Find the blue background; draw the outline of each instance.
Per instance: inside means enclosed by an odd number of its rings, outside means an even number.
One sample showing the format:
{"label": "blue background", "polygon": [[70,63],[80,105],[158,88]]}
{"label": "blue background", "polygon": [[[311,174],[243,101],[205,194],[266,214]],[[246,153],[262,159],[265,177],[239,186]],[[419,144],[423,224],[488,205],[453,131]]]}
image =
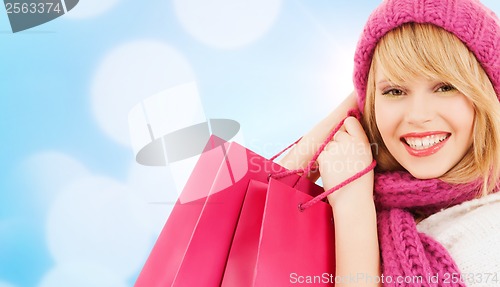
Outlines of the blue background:
{"label": "blue background", "polygon": [[[0,9],[0,286],[132,286],[172,205],[155,205],[150,202],[174,200],[177,189],[169,169],[139,167],[134,160],[134,150],[124,139],[124,131],[110,132],[105,121],[114,122],[117,130],[127,124],[127,115],[121,112],[153,94],[190,80],[196,83],[205,118],[226,118],[238,121],[241,126],[240,137],[246,146],[269,157],[303,134],[328,113],[352,90],[351,76],[354,48],[365,20],[380,1],[274,0],[253,2],[253,10],[242,12],[229,3],[241,5],[252,2],[243,0],[225,1],[189,0],[193,14],[181,16],[175,6],[182,1],[81,0],[68,14],[40,26],[15,34],[11,32],[5,8]],[[209,32],[198,34],[183,22],[184,17],[201,30],[206,23],[196,24],[197,19],[209,19],[209,24],[220,20],[225,27],[232,26],[239,35],[218,38]],[[163,60],[139,63],[153,46],[172,54]],[[482,2],[498,13],[500,2],[490,0]],[[154,80],[154,72],[165,67],[166,78]],[[111,61],[118,51],[128,51],[121,61]],[[175,58],[183,63],[180,67],[167,65]],[[247,25],[239,31],[238,20]]]}

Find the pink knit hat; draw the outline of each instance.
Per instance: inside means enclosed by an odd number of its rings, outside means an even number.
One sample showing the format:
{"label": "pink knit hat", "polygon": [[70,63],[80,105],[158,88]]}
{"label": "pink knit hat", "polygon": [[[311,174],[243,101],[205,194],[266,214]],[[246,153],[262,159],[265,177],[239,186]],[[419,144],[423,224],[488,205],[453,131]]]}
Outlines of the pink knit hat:
{"label": "pink knit hat", "polygon": [[492,83],[497,95],[500,99],[500,24],[496,15],[477,0],[384,0],[380,6],[370,15],[356,49],[354,71],[354,83],[358,98],[358,108],[363,111],[365,102],[367,81],[373,54],[378,41],[389,31],[403,24],[411,22],[420,23],[429,23],[441,27],[457,36],[473,53],[484,69]]}

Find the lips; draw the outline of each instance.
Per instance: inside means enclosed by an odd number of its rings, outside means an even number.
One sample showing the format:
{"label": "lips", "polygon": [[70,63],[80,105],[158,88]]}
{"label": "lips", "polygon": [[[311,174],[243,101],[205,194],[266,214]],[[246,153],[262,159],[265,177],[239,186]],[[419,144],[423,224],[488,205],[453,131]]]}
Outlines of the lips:
{"label": "lips", "polygon": [[400,139],[409,153],[413,156],[422,157],[429,156],[434,154],[442,148],[450,137],[452,135],[447,132],[426,132],[424,133],[410,133],[403,135]]}

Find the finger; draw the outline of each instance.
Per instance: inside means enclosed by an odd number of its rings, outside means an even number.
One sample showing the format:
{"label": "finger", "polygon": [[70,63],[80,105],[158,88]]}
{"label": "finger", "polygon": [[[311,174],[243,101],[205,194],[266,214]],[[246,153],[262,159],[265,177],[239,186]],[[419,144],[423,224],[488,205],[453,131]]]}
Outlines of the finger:
{"label": "finger", "polygon": [[325,147],[319,157],[325,156],[324,155],[329,153],[338,149],[338,148],[335,146],[339,144],[338,143],[333,141],[330,141]]}
{"label": "finger", "polygon": [[342,124],[334,135],[333,139],[331,140],[336,141],[336,135],[340,132],[346,132],[346,130],[343,124]]}
{"label": "finger", "polygon": [[344,126],[348,134],[359,139],[368,140],[365,132],[361,124],[356,118],[352,117],[348,117],[344,122]]}
{"label": "finger", "polygon": [[333,138],[335,142],[342,142],[348,140],[350,140],[351,136],[345,131],[339,130],[334,136],[334,138]]}

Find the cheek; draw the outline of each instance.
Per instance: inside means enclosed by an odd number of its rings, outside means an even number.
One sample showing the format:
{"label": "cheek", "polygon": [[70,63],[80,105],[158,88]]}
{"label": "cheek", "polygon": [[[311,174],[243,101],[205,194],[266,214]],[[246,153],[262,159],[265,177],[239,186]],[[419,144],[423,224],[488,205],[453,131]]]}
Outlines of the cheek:
{"label": "cheek", "polygon": [[383,101],[376,98],[375,101],[375,115],[377,127],[381,135],[384,140],[396,132],[397,126],[399,121],[398,118],[400,117],[398,108]]}
{"label": "cheek", "polygon": [[452,123],[454,129],[462,135],[462,136],[472,140],[472,134],[475,117],[475,112],[472,104],[465,96],[461,96],[461,97],[453,99],[442,105],[442,110],[445,111],[450,123]]}

